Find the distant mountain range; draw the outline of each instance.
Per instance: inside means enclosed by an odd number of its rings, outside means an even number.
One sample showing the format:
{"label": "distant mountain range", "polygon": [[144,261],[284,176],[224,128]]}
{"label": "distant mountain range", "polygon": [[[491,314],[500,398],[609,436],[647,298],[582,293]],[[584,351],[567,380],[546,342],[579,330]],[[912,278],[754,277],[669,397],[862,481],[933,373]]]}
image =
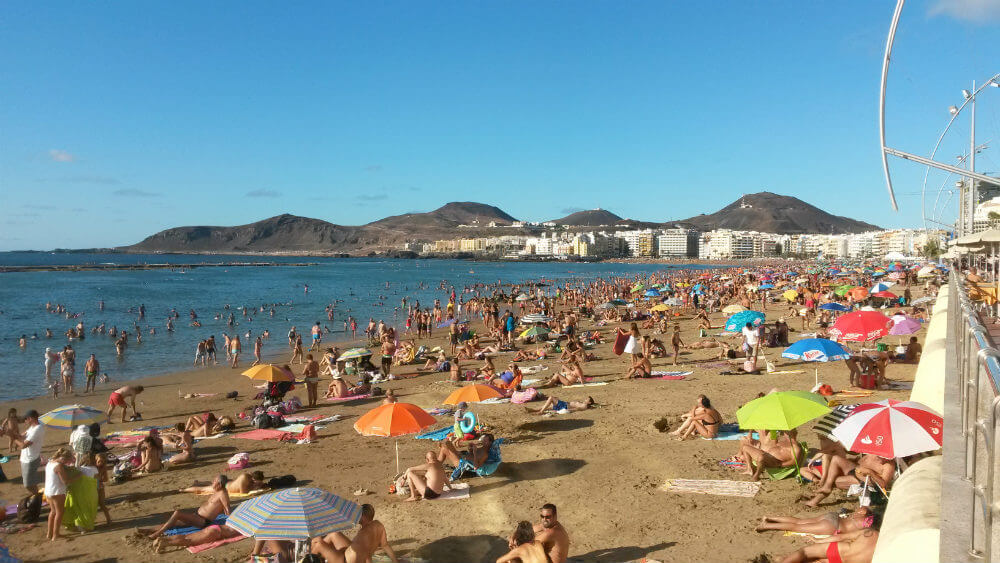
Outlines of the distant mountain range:
{"label": "distant mountain range", "polygon": [[[517,219],[495,206],[472,202],[451,202],[433,211],[392,216],[360,226],[343,226],[316,219],[284,214],[246,225],[228,227],[212,226],[176,227],[159,232],[134,245],[116,249],[127,252],[223,253],[227,252],[294,253],[341,253],[360,254],[397,247],[403,242],[426,241],[503,234],[532,234],[542,230],[537,226],[510,227]],[[763,192],[747,195],[714,213],[677,221],[649,222],[626,219],[604,209],[581,211],[550,221],[574,231],[600,227],[610,228],[625,225],[636,228],[685,226],[705,231],[720,228],[787,234],[820,233],[849,233],[879,230],[877,226],[848,218],[831,215],[794,197]]]}

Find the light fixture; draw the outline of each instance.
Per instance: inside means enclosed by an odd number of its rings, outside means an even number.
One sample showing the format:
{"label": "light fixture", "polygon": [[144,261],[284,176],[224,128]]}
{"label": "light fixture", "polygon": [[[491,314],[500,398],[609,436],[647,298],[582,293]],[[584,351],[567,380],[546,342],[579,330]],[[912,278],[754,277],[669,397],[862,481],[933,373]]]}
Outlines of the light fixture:
{"label": "light fixture", "polygon": [[967,100],[971,97],[971,93],[967,90],[963,89],[962,92],[964,99]]}
{"label": "light fixture", "polygon": [[990,81],[990,86],[996,87],[1000,88],[1000,81],[996,80],[998,79],[994,79]]}
{"label": "light fixture", "polygon": [[957,115],[959,111],[957,107],[953,105],[951,106],[950,106],[948,110],[951,115]]}

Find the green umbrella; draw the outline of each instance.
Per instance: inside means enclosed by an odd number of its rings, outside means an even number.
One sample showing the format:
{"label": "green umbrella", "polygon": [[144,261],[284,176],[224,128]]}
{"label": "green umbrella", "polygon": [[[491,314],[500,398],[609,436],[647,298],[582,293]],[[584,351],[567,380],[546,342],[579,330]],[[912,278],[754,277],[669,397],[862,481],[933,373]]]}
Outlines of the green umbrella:
{"label": "green umbrella", "polygon": [[831,412],[826,399],[820,395],[814,393],[802,391],[783,391],[769,394],[747,403],[737,411],[737,418],[740,428],[747,429],[792,430],[803,424]]}
{"label": "green umbrella", "polygon": [[644,289],[645,285],[642,283],[638,283],[631,289],[631,293],[635,293]]}
{"label": "green umbrella", "polygon": [[551,331],[548,327],[534,326],[522,332],[519,336],[521,338],[525,338],[538,336],[545,335],[549,334]]}
{"label": "green umbrella", "polygon": [[847,292],[857,286],[847,284],[849,285],[842,285],[837,287],[835,291],[837,295],[842,297],[847,294]]}

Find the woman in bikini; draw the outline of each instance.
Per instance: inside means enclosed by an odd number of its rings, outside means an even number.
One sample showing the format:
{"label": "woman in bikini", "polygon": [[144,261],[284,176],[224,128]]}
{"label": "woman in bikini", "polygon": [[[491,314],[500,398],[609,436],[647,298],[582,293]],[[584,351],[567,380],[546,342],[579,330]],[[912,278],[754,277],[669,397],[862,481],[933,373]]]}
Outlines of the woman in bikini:
{"label": "woman in bikini", "polygon": [[670,434],[681,440],[685,440],[692,436],[695,432],[702,437],[710,439],[715,438],[718,434],[722,418],[720,413],[712,406],[710,401],[705,395],[698,395],[694,408],[689,412],[681,416],[685,420],[680,427]]}
{"label": "woman in bikini", "polygon": [[871,527],[873,520],[873,512],[867,507],[860,507],[842,516],[839,512],[829,512],[817,517],[809,518],[781,517],[763,517],[755,529],[758,533],[766,531],[788,531],[798,533],[816,535],[832,535],[848,533]]}

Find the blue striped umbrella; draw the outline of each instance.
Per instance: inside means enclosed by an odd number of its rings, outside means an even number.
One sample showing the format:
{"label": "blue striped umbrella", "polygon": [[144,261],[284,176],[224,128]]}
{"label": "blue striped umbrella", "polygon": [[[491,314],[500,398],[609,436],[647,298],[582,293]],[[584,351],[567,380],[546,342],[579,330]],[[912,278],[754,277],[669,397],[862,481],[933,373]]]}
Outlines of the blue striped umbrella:
{"label": "blue striped umbrella", "polygon": [[337,531],[348,529],[356,525],[361,518],[361,508],[358,504],[317,488],[289,488],[247,500],[240,504],[227,519],[227,525],[246,536],[252,536],[260,540],[274,540],[303,541]]}
{"label": "blue striped umbrella", "polygon": [[103,423],[108,420],[104,412],[95,408],[77,404],[59,407],[48,412],[39,417],[39,421],[46,426],[57,428],[74,429],[80,425],[89,425],[95,423]]}
{"label": "blue striped umbrella", "polygon": [[725,325],[725,330],[730,331],[739,331],[748,323],[755,327],[759,326],[764,323],[765,319],[764,313],[751,310],[746,310],[732,315],[727,321]]}

